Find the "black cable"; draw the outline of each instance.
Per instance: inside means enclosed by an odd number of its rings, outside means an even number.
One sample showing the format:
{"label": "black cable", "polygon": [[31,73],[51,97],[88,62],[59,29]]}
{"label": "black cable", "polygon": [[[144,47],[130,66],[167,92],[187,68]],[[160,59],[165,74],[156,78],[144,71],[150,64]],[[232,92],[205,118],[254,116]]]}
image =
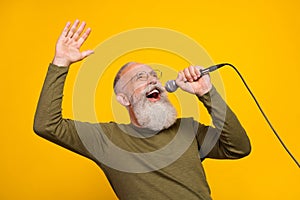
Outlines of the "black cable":
{"label": "black cable", "polygon": [[252,92],[249,87],[240,73],[237,69],[236,67],[229,63],[225,63],[221,65],[223,66],[228,65],[226,66],[231,66],[239,76],[244,84],[248,91],[251,95],[260,111],[275,135],[279,141],[286,151],[294,161],[299,168],[300,168],[300,165],[296,159],[288,149],[287,147],[282,140],[274,128],[264,112],[261,107],[256,98]]}

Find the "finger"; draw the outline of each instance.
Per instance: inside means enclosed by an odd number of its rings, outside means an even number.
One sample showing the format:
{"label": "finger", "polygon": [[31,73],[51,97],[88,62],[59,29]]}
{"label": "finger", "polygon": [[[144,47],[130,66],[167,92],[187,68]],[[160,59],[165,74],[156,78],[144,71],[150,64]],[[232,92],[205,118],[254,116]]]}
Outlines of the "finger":
{"label": "finger", "polygon": [[88,28],[78,40],[78,45],[79,47],[82,46],[82,45],[86,39],[87,39],[91,32],[91,28]]}
{"label": "finger", "polygon": [[181,79],[181,81],[186,82],[187,82],[187,79],[184,72],[182,71],[180,71],[179,74],[178,74]]}
{"label": "finger", "polygon": [[189,68],[185,68],[183,71],[185,77],[189,82],[193,82],[194,81],[192,76],[191,76]]}
{"label": "finger", "polygon": [[190,74],[193,79],[193,81],[197,80],[200,76],[198,78],[198,74],[201,74],[199,73],[201,72],[197,73],[197,71],[198,71],[196,67],[194,66],[190,66],[188,69]]}
{"label": "finger", "polygon": [[67,35],[67,37],[70,37],[71,38],[75,32],[78,26],[80,21],[79,20],[75,20],[74,24],[72,26]]}
{"label": "finger", "polygon": [[71,24],[72,23],[68,22],[67,23],[64,28],[61,35],[65,37],[67,36],[69,28]]}
{"label": "finger", "polygon": [[178,74],[178,76],[176,80],[176,83],[181,89],[190,93],[194,93],[194,90],[191,84],[192,83],[187,82],[187,79],[186,79],[184,71],[180,71]]}
{"label": "finger", "polygon": [[73,37],[76,41],[77,39],[84,29],[86,24],[87,23],[83,22],[81,24],[75,33],[74,33]]}
{"label": "finger", "polygon": [[184,75],[183,71],[179,71],[178,74],[178,75],[175,81],[178,86],[181,87],[186,83],[186,79]]}
{"label": "finger", "polygon": [[178,73],[177,80],[181,82],[184,81],[186,81],[184,75],[183,71],[179,71]]}
{"label": "finger", "polygon": [[201,73],[200,70],[204,68],[203,67],[197,66],[195,66],[195,72],[197,76],[197,79],[201,77]]}

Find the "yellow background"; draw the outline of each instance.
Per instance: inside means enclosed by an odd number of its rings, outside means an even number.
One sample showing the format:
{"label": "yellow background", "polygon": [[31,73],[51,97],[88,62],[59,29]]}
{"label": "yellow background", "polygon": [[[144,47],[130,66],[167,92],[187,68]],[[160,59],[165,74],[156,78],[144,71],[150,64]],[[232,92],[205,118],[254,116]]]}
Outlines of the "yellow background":
{"label": "yellow background", "polygon": [[[191,37],[205,48],[215,63],[229,62],[235,65],[244,76],[271,121],[286,144],[296,157],[300,160],[299,142],[300,138],[299,128],[300,112],[299,100],[300,28],[299,2],[295,0],[277,1],[263,1],[259,0],[245,1],[205,1],[201,0],[189,1],[132,1],[39,1],[35,0],[23,1],[2,0],[0,4],[1,28],[0,34],[1,62],[0,84],[1,98],[1,131],[0,150],[1,154],[0,177],[0,200],[29,199],[60,200],[77,199],[116,199],[116,198],[101,170],[92,162],[38,137],[32,131],[33,118],[38,98],[48,65],[53,56],[56,40],[67,20],[84,19],[92,29],[92,33],[83,49],[94,48],[101,42],[111,36],[129,29],[147,27],[163,27],[181,32]],[[220,71],[226,90],[226,100],[238,116],[247,131],[252,143],[252,153],[245,159],[233,161],[206,160],[204,163],[213,198],[218,200],[261,199],[300,199],[299,185],[300,175],[299,169],[280,145],[237,76],[230,68],[225,68]],[[72,90],[80,64],[79,62],[70,69],[65,89],[64,117],[72,117]],[[109,86],[102,89],[104,93],[111,90]]]}

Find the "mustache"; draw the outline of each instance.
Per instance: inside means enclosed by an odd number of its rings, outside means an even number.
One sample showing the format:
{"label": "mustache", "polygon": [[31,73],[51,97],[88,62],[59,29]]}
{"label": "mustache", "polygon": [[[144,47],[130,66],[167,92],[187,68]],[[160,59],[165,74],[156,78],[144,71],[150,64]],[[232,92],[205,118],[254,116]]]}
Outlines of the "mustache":
{"label": "mustache", "polygon": [[164,86],[161,85],[163,84],[157,83],[153,84],[149,84],[143,89],[138,93],[140,94],[136,96],[135,97],[134,92],[129,96],[130,101],[134,104],[138,103],[135,101],[140,101],[147,102],[146,97],[149,92],[155,89],[157,89],[159,91],[161,99],[161,101],[168,101],[167,98],[167,93]]}
{"label": "mustache", "polygon": [[155,89],[157,89],[159,91],[161,95],[165,93],[166,90],[165,89],[161,84],[149,84],[145,89],[140,92],[145,95],[151,91]]}

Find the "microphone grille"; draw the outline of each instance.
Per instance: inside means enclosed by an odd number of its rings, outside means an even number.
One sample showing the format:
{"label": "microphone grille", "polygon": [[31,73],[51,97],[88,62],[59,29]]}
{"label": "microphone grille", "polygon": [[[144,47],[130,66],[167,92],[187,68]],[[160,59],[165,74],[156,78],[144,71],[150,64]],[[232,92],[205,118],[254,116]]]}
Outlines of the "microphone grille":
{"label": "microphone grille", "polygon": [[170,80],[166,82],[165,89],[169,92],[171,93],[176,91],[178,87],[176,84],[175,80]]}

